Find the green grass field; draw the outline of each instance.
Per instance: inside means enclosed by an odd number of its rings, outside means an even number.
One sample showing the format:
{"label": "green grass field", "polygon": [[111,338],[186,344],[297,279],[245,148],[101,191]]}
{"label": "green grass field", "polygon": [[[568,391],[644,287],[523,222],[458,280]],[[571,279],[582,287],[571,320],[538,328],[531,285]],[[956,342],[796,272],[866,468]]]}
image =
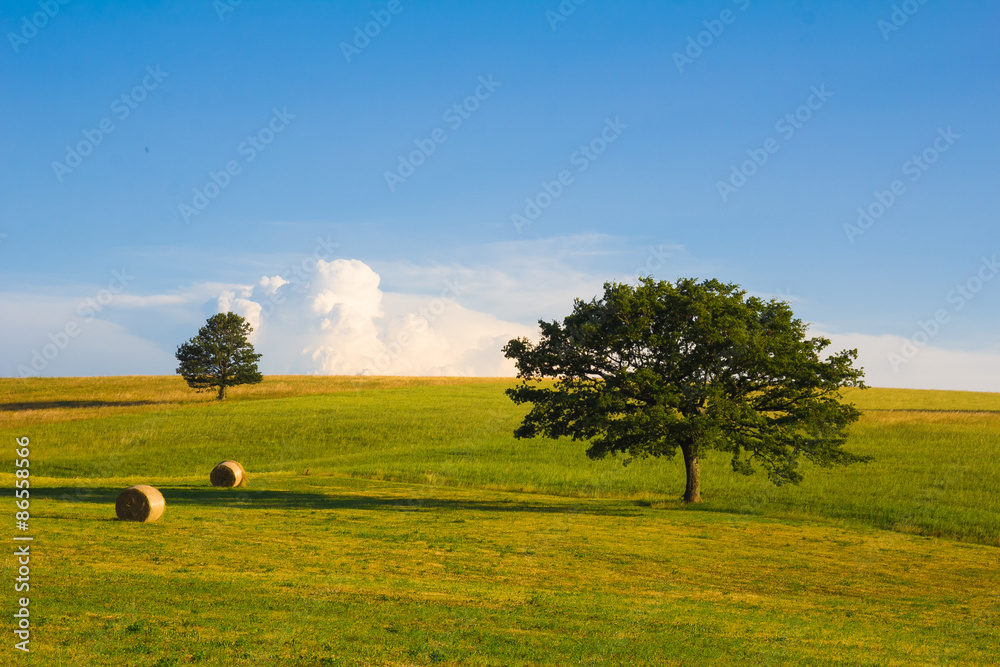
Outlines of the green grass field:
{"label": "green grass field", "polygon": [[[846,392],[866,414],[852,429],[848,449],[877,458],[869,464],[827,469],[806,466],[802,485],[775,488],[762,476],[735,476],[721,455],[703,462],[701,506],[682,507],[683,473],[680,460],[589,461],[582,442],[512,439],[522,411],[502,394],[511,380],[279,377],[233,391],[223,404],[171,377],[0,380],[0,430],[8,444],[0,471],[10,537],[14,535],[14,437],[31,438],[31,654],[15,651],[10,631],[1,664],[72,665],[567,665],[996,665],[1000,624],[1000,394],[888,390]],[[116,522],[113,498],[136,482],[156,485],[167,499],[166,514],[153,525]],[[241,461],[252,476],[247,489],[213,489],[207,480],[211,467],[227,457]],[[18,576],[10,554],[0,564],[6,587]],[[5,597],[8,620],[16,607],[14,593]]]}

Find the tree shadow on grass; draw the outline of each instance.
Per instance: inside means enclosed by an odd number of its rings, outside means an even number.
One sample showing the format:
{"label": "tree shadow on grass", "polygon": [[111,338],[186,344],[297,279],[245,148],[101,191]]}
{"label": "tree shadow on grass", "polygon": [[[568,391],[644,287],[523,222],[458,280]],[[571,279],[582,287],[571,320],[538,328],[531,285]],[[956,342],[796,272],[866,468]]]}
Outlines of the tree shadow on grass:
{"label": "tree shadow on grass", "polygon": [[[220,508],[302,510],[339,510],[396,511],[456,511],[467,510],[497,512],[520,512],[554,514],[563,513],[629,517],[641,514],[641,504],[623,501],[607,502],[580,499],[575,502],[552,504],[533,502],[493,500],[486,501],[412,496],[408,497],[327,494],[246,488],[214,488],[158,487],[168,506],[199,506]],[[112,507],[122,488],[91,487],[42,487],[30,489],[32,498],[101,504],[107,504]]]}
{"label": "tree shadow on grass", "polygon": [[0,404],[0,412],[5,412],[39,410],[64,408],[65,409],[72,409],[96,407],[127,407],[143,405],[153,405],[159,403],[155,401],[144,400],[130,401],[73,400],[63,400],[61,401],[45,401],[4,403]]}

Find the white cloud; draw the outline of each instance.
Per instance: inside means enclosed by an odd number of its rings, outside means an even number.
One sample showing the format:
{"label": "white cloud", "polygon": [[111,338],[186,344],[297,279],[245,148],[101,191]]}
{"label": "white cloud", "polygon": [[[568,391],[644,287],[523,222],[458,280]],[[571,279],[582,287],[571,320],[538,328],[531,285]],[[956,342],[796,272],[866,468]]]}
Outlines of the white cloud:
{"label": "white cloud", "polygon": [[[852,333],[835,334],[812,331],[811,335],[822,336],[832,340],[831,351],[857,348],[859,353],[858,365],[865,369],[865,381],[869,386],[906,388],[1000,392],[1000,353],[951,350],[930,346],[903,348],[909,341],[899,336]],[[905,349],[917,351],[908,357],[900,353]],[[890,360],[890,354],[899,355]]]}
{"label": "white cloud", "polygon": [[233,312],[245,318],[253,330],[247,339],[254,345],[258,340],[262,309],[262,305],[247,298],[252,295],[252,288],[239,291],[239,297],[236,290],[229,290],[223,291],[218,298],[218,312]]}
{"label": "white cloud", "polygon": [[5,314],[0,320],[0,338],[4,352],[0,375],[11,377],[30,375],[55,376],[73,376],[170,373],[176,365],[173,356],[150,341],[137,336],[119,324],[102,319],[103,312],[94,316],[88,311],[79,309],[80,299],[9,295],[0,295],[0,311]]}
{"label": "white cloud", "polygon": [[462,294],[461,284],[444,279],[436,297],[381,291],[379,275],[360,260],[337,259],[332,261],[320,260],[308,282],[285,281],[281,276],[263,277],[248,295],[237,295],[235,290],[223,291],[218,300],[219,311],[231,310],[247,318],[254,328],[254,346],[262,355],[261,370],[270,373],[447,375],[514,375],[514,364],[504,358],[500,349],[511,337],[532,335],[534,329],[462,307],[456,301]]}
{"label": "white cloud", "polygon": [[272,294],[278,290],[282,286],[289,283],[280,276],[275,276],[271,277],[265,276],[261,278],[258,284],[263,288],[266,294]]}

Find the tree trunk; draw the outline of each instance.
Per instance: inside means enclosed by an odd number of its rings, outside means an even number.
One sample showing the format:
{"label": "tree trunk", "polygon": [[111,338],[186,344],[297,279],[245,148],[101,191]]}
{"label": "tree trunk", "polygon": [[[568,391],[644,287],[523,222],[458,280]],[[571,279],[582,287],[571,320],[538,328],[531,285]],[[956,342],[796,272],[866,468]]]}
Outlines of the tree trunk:
{"label": "tree trunk", "polygon": [[694,442],[690,442],[681,446],[682,451],[684,458],[686,473],[686,486],[683,499],[685,503],[697,503],[701,502],[700,491],[700,472],[697,448]]}
{"label": "tree trunk", "polygon": [[226,396],[226,385],[220,385],[219,390],[218,396],[218,400],[223,400]]}

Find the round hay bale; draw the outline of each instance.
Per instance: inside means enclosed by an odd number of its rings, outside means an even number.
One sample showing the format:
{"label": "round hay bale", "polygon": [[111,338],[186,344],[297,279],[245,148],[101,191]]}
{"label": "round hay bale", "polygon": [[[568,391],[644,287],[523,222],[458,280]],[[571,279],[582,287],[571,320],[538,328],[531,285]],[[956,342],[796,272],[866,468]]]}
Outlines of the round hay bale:
{"label": "round hay bale", "polygon": [[153,487],[146,485],[136,485],[125,490],[117,497],[115,505],[118,519],[126,521],[152,522],[157,520],[164,514],[165,502],[161,493]]}
{"label": "round hay bale", "polygon": [[213,469],[210,475],[210,479],[213,486],[220,487],[245,487],[248,477],[240,462],[228,460],[220,463]]}

